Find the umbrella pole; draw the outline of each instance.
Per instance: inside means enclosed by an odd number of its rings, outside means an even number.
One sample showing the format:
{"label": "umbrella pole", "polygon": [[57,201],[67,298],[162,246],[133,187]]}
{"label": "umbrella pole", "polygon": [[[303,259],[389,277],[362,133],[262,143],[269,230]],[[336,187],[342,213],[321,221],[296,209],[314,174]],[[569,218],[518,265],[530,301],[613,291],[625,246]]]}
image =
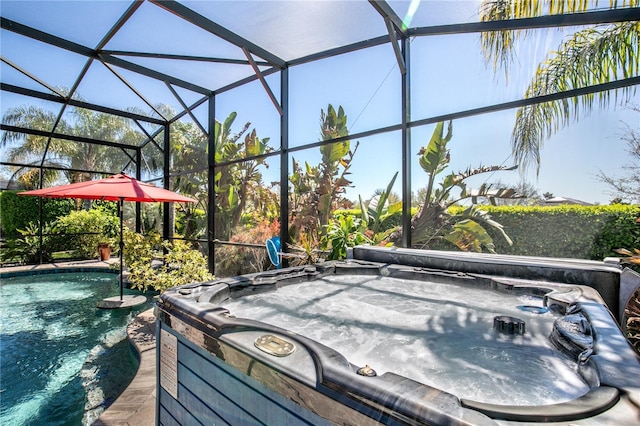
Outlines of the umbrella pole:
{"label": "umbrella pole", "polygon": [[123,236],[123,198],[120,198],[119,203],[120,227],[120,241],[119,245],[120,269],[120,274],[119,279],[120,283],[120,300],[123,301],[123,251],[124,247]]}

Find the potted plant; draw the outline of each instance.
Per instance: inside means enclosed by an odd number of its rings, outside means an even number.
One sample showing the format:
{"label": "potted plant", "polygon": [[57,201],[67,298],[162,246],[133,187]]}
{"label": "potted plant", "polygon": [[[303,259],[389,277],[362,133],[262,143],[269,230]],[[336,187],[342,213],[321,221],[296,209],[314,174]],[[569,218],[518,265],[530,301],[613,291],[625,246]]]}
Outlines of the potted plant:
{"label": "potted plant", "polygon": [[117,236],[119,235],[118,224],[117,220],[113,220],[113,218],[108,218],[102,225],[102,235],[98,244],[98,249],[99,257],[101,261],[105,261],[109,259],[111,255],[113,248],[117,246]]}
{"label": "potted plant", "polygon": [[111,254],[111,243],[109,242],[100,242],[98,245],[98,249],[99,257],[101,261],[105,261],[109,259]]}

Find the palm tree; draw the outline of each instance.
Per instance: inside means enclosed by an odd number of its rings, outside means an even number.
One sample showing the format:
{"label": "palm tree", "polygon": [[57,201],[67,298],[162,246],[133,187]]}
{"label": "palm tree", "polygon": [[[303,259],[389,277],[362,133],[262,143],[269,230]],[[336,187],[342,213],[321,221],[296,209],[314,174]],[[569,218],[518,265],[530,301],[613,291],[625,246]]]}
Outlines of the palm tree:
{"label": "palm tree", "polygon": [[[29,187],[38,187],[38,167],[43,160],[43,166],[82,170],[119,170],[125,163],[126,156],[122,153],[114,155],[106,146],[89,143],[83,143],[37,135],[6,131],[0,140],[0,147],[7,148],[4,157],[8,162],[26,164],[22,167],[15,167],[13,176]],[[126,119],[108,114],[70,107],[69,114],[71,121],[60,120],[56,126],[56,114],[34,106],[20,106],[8,110],[2,119],[3,123],[14,126],[41,130],[108,141],[119,141],[132,140],[139,135],[130,128]],[[67,170],[63,172],[52,169],[43,169],[43,184],[52,184],[63,175],[69,183],[87,180],[96,177],[92,172],[85,173]]]}
{"label": "palm tree", "polygon": [[[577,31],[560,45],[557,51],[552,51],[546,60],[538,65],[536,73],[528,87],[525,97],[529,98],[562,92],[568,90],[596,85],[616,80],[621,76],[625,78],[638,75],[640,68],[640,22],[633,21],[598,25]],[[569,123],[570,119],[577,119],[580,114],[589,113],[597,102],[602,107],[606,107],[619,96],[628,98],[633,92],[634,87],[624,87],[613,92],[607,91],[525,106],[518,109],[516,121],[512,134],[512,149],[515,161],[523,169],[534,165],[539,173],[540,151],[544,140]],[[561,1],[553,2],[510,0],[484,0],[480,8],[480,20],[487,21],[526,18],[548,15],[585,12],[589,6],[597,5],[598,1]],[[493,62],[494,69],[503,68],[507,76],[517,40],[529,34],[526,30],[506,30],[481,33],[481,44],[487,58]],[[630,6],[635,8],[640,4],[640,0],[625,0],[621,2],[610,0],[610,8]]]}

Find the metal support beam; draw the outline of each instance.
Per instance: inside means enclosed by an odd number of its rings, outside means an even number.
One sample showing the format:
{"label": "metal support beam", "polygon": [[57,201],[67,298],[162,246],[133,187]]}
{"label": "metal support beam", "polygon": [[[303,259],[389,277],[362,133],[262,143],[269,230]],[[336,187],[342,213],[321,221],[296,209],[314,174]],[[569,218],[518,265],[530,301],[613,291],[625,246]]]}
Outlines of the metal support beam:
{"label": "metal support beam", "polygon": [[66,96],[55,88],[47,83],[36,76],[25,70],[18,65],[14,63],[8,59],[0,55],[0,60],[16,70],[30,79],[36,82],[55,94],[64,99]]}
{"label": "metal support beam", "polygon": [[[142,156],[141,147],[136,150],[136,178],[139,182],[142,179],[141,172]],[[137,202],[136,204],[135,211],[136,218],[135,223],[135,228],[137,233],[141,233],[142,226],[141,219],[141,203]]]}
{"label": "metal support beam", "polygon": [[166,85],[176,99],[180,104],[182,106],[183,110],[187,112],[190,117],[197,126],[206,137],[208,133],[199,121],[196,116],[192,113],[191,109],[187,106],[183,100],[176,91],[170,83],[166,83]]}
{"label": "metal support beam", "polygon": [[208,166],[208,196],[207,203],[208,209],[206,234],[208,254],[208,264],[209,270],[213,275],[215,272],[215,248],[214,239],[217,237],[214,235],[215,225],[215,137],[215,96],[212,95],[209,99],[208,118],[208,154],[207,158]]}
{"label": "metal support beam", "polygon": [[401,19],[389,5],[386,1],[382,0],[369,0],[369,2],[380,15],[394,27],[397,32],[401,34],[403,38],[407,36],[406,29]]}
{"label": "metal support beam", "polygon": [[541,28],[547,28],[573,26],[592,25],[640,20],[640,7],[624,8],[590,12],[555,15],[550,15],[538,17],[517,19],[444,25],[412,28],[408,30],[408,37],[419,36],[468,33],[492,31],[517,30]]}
{"label": "metal support beam", "polygon": [[0,83],[0,90],[44,100],[59,103],[66,103],[70,106],[87,109],[95,111],[127,118],[134,120],[138,120],[160,125],[164,125],[165,121],[152,117],[130,112],[107,107],[73,99],[65,101],[65,99],[48,93],[36,91],[31,89],[24,88],[6,83]]}
{"label": "metal support beam", "polygon": [[45,131],[3,124],[0,124],[0,130],[11,132],[27,134],[38,136],[48,137],[77,142],[88,143],[126,149],[136,149],[136,146],[128,145],[115,142],[105,141],[91,138],[55,133],[56,132]]}
{"label": "metal support beam", "polygon": [[95,57],[95,54],[94,50],[84,46],[30,27],[0,16],[0,27],[6,30],[58,47],[62,49],[88,57]]}
{"label": "metal support beam", "polygon": [[161,81],[166,81],[172,84],[203,95],[210,95],[211,90],[166,74],[157,71],[113,56],[102,53],[98,55],[101,61],[114,65],[145,76],[151,78]]}
{"label": "metal support beam", "polygon": [[406,72],[406,67],[405,60],[402,54],[400,47],[398,46],[398,42],[394,28],[389,19],[385,18],[385,23],[387,27],[387,30],[389,34],[390,42],[394,52],[400,71],[403,76]]}
{"label": "metal support beam", "polygon": [[177,86],[205,95],[210,94],[210,90],[157,71],[141,66],[107,54],[100,54],[95,50],[53,35],[44,32],[5,18],[0,16],[0,24],[1,28],[17,33],[22,35],[66,50],[90,58],[98,59],[116,66],[162,81],[168,81]]}
{"label": "metal support beam", "polygon": [[166,117],[142,94],[119,73],[114,69],[114,67],[104,62],[101,63],[110,71],[124,84],[133,92],[159,116],[165,121],[168,121]]}
{"label": "metal support beam", "polygon": [[[163,144],[164,148],[163,179],[163,188],[168,190],[170,187],[170,127],[168,123],[164,127],[164,142]],[[166,240],[170,240],[173,236],[173,204],[167,202],[163,204],[163,238]]]}
{"label": "metal support beam", "polygon": [[[285,68],[281,71],[280,80],[280,87],[282,103],[282,113],[280,119],[280,132],[281,136],[280,147],[280,230],[281,252],[288,252],[288,244],[290,239],[288,226],[289,208],[288,186],[289,176],[288,147],[289,149],[289,68]],[[285,256],[282,260],[282,267],[288,266],[288,262]]]}
{"label": "metal support beam", "polygon": [[203,16],[183,5],[173,0],[151,0],[149,1],[196,26],[228,42],[241,48],[245,48],[253,54],[267,61],[277,67],[282,68],[286,65],[284,60],[255,44],[243,38],[237,34]]}
{"label": "metal support beam", "polygon": [[281,116],[283,115],[283,110],[279,103],[263,76],[260,70],[255,62],[252,57],[250,52],[244,47],[242,49],[247,58],[251,65],[256,75],[276,108]]}
{"label": "metal support beam", "polygon": [[411,148],[411,130],[408,125],[411,121],[411,112],[410,63],[410,41],[407,37],[402,40],[402,52],[403,62],[408,65],[406,72],[402,74],[401,87],[401,95],[402,103],[401,107],[402,117],[402,127],[401,131],[402,147],[402,199],[403,203],[402,208],[402,247],[411,247],[411,196],[412,192],[411,177]]}
{"label": "metal support beam", "polygon": [[[41,166],[30,164],[19,163],[11,162],[0,162],[0,166],[20,167],[29,168],[33,168],[43,170],[47,170],[66,171],[78,173],[90,173],[108,176],[114,175],[116,173],[103,171],[95,170],[91,170],[71,168],[66,167],[54,166],[46,166],[48,165]],[[42,188],[42,183],[41,181],[38,188]]]}
{"label": "metal support beam", "polygon": [[[142,58],[165,59],[172,60],[191,61],[207,63],[216,63],[238,65],[251,65],[248,61],[239,59],[223,58],[200,56],[173,54],[159,53],[123,51],[115,50],[102,50],[102,54],[113,56],[140,57]],[[271,66],[270,62],[262,61],[255,61],[260,66]]]}
{"label": "metal support beam", "polygon": [[401,74],[406,74],[406,64],[399,46],[398,45],[398,39],[395,33],[399,33],[403,39],[407,36],[405,28],[401,20],[395,12],[388,4],[385,0],[369,0],[369,2],[383,18],[386,26],[389,37],[389,42],[391,43]]}

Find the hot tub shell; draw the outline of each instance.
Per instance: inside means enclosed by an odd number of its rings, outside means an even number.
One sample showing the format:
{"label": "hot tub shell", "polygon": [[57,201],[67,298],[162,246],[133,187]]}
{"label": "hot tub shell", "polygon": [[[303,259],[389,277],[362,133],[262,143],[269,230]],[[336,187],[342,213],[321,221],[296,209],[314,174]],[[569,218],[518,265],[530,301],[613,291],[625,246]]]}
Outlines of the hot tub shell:
{"label": "hot tub shell", "polygon": [[[619,288],[620,269],[600,262],[581,261],[370,247],[355,247],[349,260],[280,270],[184,286],[164,292],[158,304],[157,343],[158,369],[157,424],[230,424],[234,425],[343,424],[347,425],[392,424],[460,424],[479,425],[536,423],[559,424],[638,424],[640,420],[640,360],[622,334],[610,310],[618,311],[616,292]],[[468,400],[391,372],[373,376],[358,370],[366,366],[352,364],[339,352],[316,341],[264,322],[238,318],[221,306],[226,300],[267,291],[329,275],[346,274],[372,274],[421,280],[426,279],[447,282],[459,282],[507,291],[531,291],[546,294],[546,305],[589,330],[578,336],[560,326],[556,327],[554,340],[560,350],[576,358],[576,367],[591,389],[586,394],[571,401],[541,406],[511,406],[500,400],[494,404]],[[607,306],[605,297],[615,306]]]}

